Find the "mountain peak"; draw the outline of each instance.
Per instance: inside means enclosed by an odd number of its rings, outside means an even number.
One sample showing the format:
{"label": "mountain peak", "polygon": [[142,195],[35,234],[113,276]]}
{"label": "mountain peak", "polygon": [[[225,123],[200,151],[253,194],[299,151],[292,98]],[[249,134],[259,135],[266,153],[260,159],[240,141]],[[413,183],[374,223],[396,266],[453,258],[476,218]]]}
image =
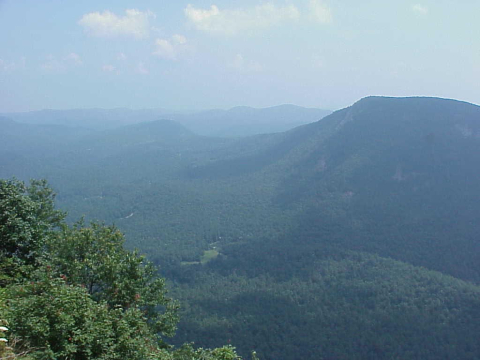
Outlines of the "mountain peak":
{"label": "mountain peak", "polygon": [[473,104],[463,101],[452,99],[436,97],[422,96],[397,97],[385,96],[369,96],[361,99],[354,103],[351,107],[379,105],[392,104],[412,106],[413,105],[421,106],[432,105],[438,105],[440,104],[446,106],[446,105],[451,106],[452,104],[463,105],[478,106]]}

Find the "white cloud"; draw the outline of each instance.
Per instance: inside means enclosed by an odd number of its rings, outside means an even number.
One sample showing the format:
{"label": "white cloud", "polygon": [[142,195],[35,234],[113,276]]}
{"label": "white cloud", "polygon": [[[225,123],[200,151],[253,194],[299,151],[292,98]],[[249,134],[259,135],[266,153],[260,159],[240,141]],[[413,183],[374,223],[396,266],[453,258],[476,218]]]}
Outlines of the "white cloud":
{"label": "white cloud", "polygon": [[155,44],[156,48],[153,54],[161,58],[169,59],[173,60],[176,59],[176,52],[171,42],[165,39],[156,39]]}
{"label": "white cloud", "polygon": [[21,69],[25,69],[26,67],[26,57],[22,56],[23,57],[20,57],[19,61],[12,61],[8,62],[1,59],[0,60],[0,70],[2,70],[6,72],[9,72]]}
{"label": "white cloud", "polygon": [[331,23],[333,20],[332,12],[331,10],[323,1],[319,0],[310,0],[309,4],[310,16],[314,21],[325,24]]}
{"label": "white cloud", "polygon": [[163,39],[156,39],[155,44],[155,50],[152,54],[158,57],[165,59],[172,60],[176,60],[179,53],[183,51],[188,40],[182,35],[177,34],[172,36],[171,40]]}
{"label": "white cloud", "polygon": [[144,75],[148,74],[149,72],[147,68],[145,66],[143,62],[139,62],[135,68],[134,71],[139,74]]}
{"label": "white cloud", "polygon": [[322,69],[326,66],[324,58],[322,56],[314,55],[311,60],[311,66],[315,69]]}
{"label": "white cloud", "polygon": [[242,69],[244,66],[244,59],[242,55],[241,54],[237,54],[234,59],[232,63],[229,65],[233,68],[238,69]]}
{"label": "white cloud", "polygon": [[117,60],[124,61],[128,58],[127,57],[124,53],[119,53],[117,56]]}
{"label": "white cloud", "polygon": [[16,68],[15,63],[11,62],[9,63],[1,59],[0,60],[0,69],[4,71],[8,71],[13,70]]}
{"label": "white cloud", "polygon": [[187,40],[185,36],[177,34],[176,34],[172,36],[172,41],[176,43],[177,44],[182,45],[186,44]]}
{"label": "white cloud", "polygon": [[294,21],[298,20],[300,16],[299,10],[293,5],[278,7],[271,3],[265,4],[246,9],[224,10],[220,10],[217,6],[213,5],[208,9],[200,9],[194,8],[190,3],[184,10],[186,16],[189,21],[196,29],[214,34],[233,35],[246,31],[266,28],[277,25],[283,22]]}
{"label": "white cloud", "polygon": [[102,66],[102,71],[107,72],[112,72],[116,69],[115,66],[114,66],[110,64],[107,64]]}
{"label": "white cloud", "polygon": [[263,70],[263,66],[259,63],[255,61],[253,61],[245,60],[242,54],[237,54],[234,59],[229,65],[229,67],[241,72],[259,72]]}
{"label": "white cloud", "polygon": [[427,15],[429,11],[428,7],[425,6],[420,4],[416,4],[412,6],[412,10],[415,14],[420,15]]}
{"label": "white cloud", "polygon": [[79,55],[73,52],[64,57],[64,61],[65,61],[72,64],[76,66],[79,66],[83,64],[83,63]]}
{"label": "white cloud", "polygon": [[41,68],[47,71],[52,72],[64,72],[70,68],[79,66],[84,65],[79,55],[73,52],[63,57],[59,58],[51,54],[46,57],[45,62],[41,64]]}
{"label": "white cloud", "polygon": [[42,64],[41,63],[41,68],[47,71],[56,72],[62,72],[66,70],[66,66],[64,62],[59,60],[54,56],[50,54],[46,57],[46,61]]}
{"label": "white cloud", "polygon": [[84,29],[86,33],[92,36],[104,37],[130,36],[138,39],[148,37],[150,28],[150,18],[155,18],[155,14],[149,10],[144,12],[134,9],[127,9],[125,12],[126,16],[119,16],[109,11],[104,11],[103,13],[95,12],[85,14],[78,22]]}

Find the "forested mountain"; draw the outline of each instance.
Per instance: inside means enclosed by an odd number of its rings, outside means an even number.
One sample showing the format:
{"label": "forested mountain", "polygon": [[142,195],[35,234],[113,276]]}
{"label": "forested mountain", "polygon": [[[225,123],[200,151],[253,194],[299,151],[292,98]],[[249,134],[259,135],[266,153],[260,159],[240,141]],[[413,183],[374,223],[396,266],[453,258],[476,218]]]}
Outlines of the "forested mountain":
{"label": "forested mountain", "polygon": [[[369,97],[313,123],[281,133],[233,139],[200,136],[171,121],[144,123],[105,131],[77,132],[60,145],[56,133],[45,133],[45,147],[39,142],[29,142],[29,148],[23,147],[21,132],[4,138],[0,177],[46,177],[58,193],[58,204],[69,211],[71,220],[80,216],[114,222],[126,233],[127,245],[145,252],[171,281],[175,297],[182,300],[184,316],[175,341],[181,343],[195,338],[198,345],[213,347],[230,342],[244,355],[255,349],[264,359],[479,359],[480,349],[476,336],[480,330],[480,249],[478,215],[480,211],[480,106],[438,98],[393,98]],[[7,128],[26,125],[0,121],[0,135]]]}
{"label": "forested mountain", "polygon": [[285,131],[300,125],[317,121],[331,113],[331,111],[313,108],[307,108],[291,105],[281,105],[268,108],[237,107],[229,110],[211,110],[195,112],[185,112],[160,109],[151,109],[135,110],[123,108],[113,109],[83,109],[61,110],[45,110],[20,113],[14,113],[0,114],[5,117],[22,123],[59,125],[85,128],[95,130],[104,130],[116,128],[123,126],[155,121],[159,119],[167,119],[176,121],[182,124],[192,131],[200,135],[233,137]]}

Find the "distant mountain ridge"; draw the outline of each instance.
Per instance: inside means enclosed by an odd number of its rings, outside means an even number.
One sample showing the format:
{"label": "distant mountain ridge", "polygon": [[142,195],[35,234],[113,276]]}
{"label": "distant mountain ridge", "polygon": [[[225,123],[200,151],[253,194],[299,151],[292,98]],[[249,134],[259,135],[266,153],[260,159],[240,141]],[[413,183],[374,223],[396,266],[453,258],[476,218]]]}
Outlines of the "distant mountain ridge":
{"label": "distant mountain ridge", "polygon": [[114,128],[136,123],[156,120],[171,112],[161,109],[139,110],[133,110],[125,108],[116,108],[114,109],[77,109],[59,110],[47,109],[36,111],[13,113],[4,113],[3,116],[22,123],[39,124],[54,124],[68,126],[88,128],[94,130],[101,130]]}
{"label": "distant mountain ridge", "polygon": [[235,137],[284,131],[300,125],[316,121],[331,113],[331,111],[312,108],[305,108],[293,105],[282,105],[268,108],[235,107],[229,110],[209,110],[197,112],[183,112],[160,109],[153,109],[135,110],[123,108],[111,109],[82,109],[60,110],[45,110],[22,113],[12,113],[2,114],[2,116],[24,123],[41,124],[55,124],[101,130],[116,128],[128,125],[165,119],[177,121],[199,135]]}
{"label": "distant mountain ridge", "polygon": [[[308,108],[292,105],[281,105],[267,108],[235,107],[229,110],[213,110],[187,115],[177,115],[172,117],[195,132],[202,135],[219,136],[246,136],[265,133],[284,132],[297,126],[317,121],[330,114],[331,111],[313,108]],[[205,128],[205,124],[207,124],[212,129]]]}

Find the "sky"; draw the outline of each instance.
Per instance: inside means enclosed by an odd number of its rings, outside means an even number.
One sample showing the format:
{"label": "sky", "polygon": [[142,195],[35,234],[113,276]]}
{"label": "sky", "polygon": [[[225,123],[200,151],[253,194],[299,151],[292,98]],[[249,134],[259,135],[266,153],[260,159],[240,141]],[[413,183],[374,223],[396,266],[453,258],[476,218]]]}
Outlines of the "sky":
{"label": "sky", "polygon": [[480,98],[480,0],[419,0],[407,1],[363,0],[234,1],[88,0],[0,0],[0,113],[46,109],[95,108],[160,108],[178,110],[196,110],[242,106],[264,107],[287,104],[334,110],[348,106],[363,97],[373,95],[398,96],[433,96],[457,99],[479,104]]}

